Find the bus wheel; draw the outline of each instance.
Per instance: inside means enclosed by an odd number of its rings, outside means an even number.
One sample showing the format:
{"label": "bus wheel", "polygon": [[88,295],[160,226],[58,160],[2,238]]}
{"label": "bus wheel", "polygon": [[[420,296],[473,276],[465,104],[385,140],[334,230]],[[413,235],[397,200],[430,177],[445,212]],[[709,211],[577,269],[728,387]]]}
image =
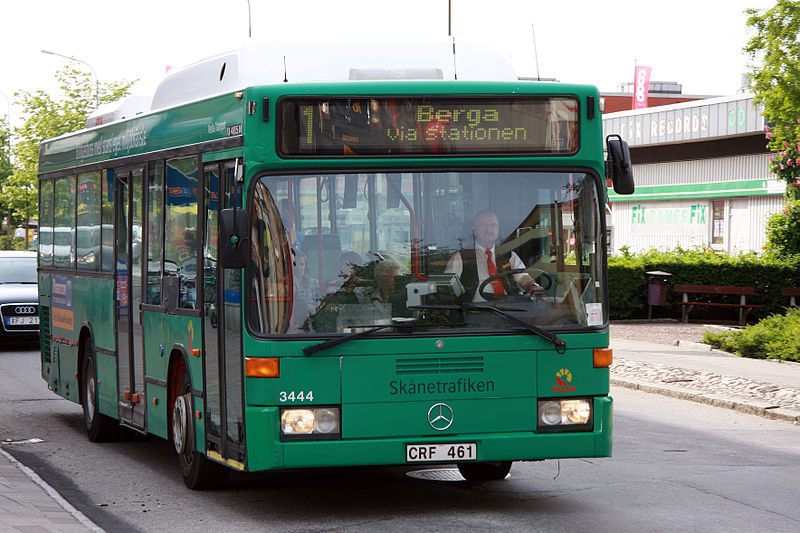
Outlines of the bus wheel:
{"label": "bus wheel", "polygon": [[180,387],[173,404],[172,413],[172,431],[173,443],[178,456],[184,482],[188,488],[195,490],[204,490],[214,488],[225,481],[229,473],[229,468],[208,459],[205,455],[195,450],[195,435],[192,408],[191,386],[188,374],[185,370],[180,377]]}
{"label": "bus wheel", "polygon": [[98,407],[97,373],[93,345],[90,338],[84,345],[82,373],[82,402],[84,424],[89,440],[93,442],[103,442],[115,440],[119,437],[119,426],[116,420],[99,412]]}
{"label": "bus wheel", "polygon": [[486,481],[503,480],[508,474],[510,470],[512,461],[503,461],[501,462],[480,462],[458,463],[457,466],[460,473],[467,481],[475,482],[480,481]]}

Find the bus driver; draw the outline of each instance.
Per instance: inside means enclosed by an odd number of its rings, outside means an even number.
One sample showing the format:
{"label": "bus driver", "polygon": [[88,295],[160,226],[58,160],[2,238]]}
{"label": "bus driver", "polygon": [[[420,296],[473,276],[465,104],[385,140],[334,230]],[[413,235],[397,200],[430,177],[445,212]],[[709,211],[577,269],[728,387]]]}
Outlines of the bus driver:
{"label": "bus driver", "polygon": [[[467,295],[473,293],[472,302],[482,302],[486,300],[478,293],[478,288],[483,281],[499,272],[526,268],[519,256],[514,252],[502,254],[498,257],[495,253],[495,242],[499,235],[499,222],[496,214],[488,209],[477,213],[474,220],[473,233],[475,244],[474,249],[463,249],[455,253],[449,260],[445,269],[445,273],[458,275]],[[499,276],[484,288],[484,293],[507,294],[514,290],[509,280],[510,276]],[[513,274],[513,279],[522,290],[527,294],[537,291],[544,290],[526,273]]]}

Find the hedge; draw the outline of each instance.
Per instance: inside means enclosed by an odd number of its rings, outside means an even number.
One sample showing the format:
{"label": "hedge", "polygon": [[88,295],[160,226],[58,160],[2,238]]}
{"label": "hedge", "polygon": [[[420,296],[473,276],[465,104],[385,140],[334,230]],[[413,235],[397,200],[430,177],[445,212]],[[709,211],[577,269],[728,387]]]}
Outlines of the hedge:
{"label": "hedge", "polygon": [[[623,255],[609,257],[609,290],[611,319],[640,318],[647,317],[648,271],[662,271],[670,273],[667,284],[667,300],[665,306],[653,306],[653,317],[681,318],[681,294],[675,293],[673,288],[675,284],[719,285],[732,286],[754,286],[757,294],[747,297],[747,303],[764,306],[752,311],[747,319],[755,321],[775,313],[783,313],[789,299],[781,295],[781,289],[787,287],[800,287],[800,255],[782,259],[769,256],[760,257],[753,253],[730,256],[709,250],[699,249],[688,250],[680,248],[667,251],[652,250],[644,253],[631,254],[623,249]],[[711,308],[697,306],[692,311],[692,318],[709,318],[717,320],[734,320],[739,315],[736,308]],[[739,303],[739,296],[710,296],[692,295],[693,300]]]}

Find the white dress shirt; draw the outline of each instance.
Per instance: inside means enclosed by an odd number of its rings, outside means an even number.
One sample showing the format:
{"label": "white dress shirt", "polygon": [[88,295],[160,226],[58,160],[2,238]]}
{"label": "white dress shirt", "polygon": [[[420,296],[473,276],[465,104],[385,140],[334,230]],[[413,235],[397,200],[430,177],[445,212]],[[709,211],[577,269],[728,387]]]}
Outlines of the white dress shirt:
{"label": "white dress shirt", "polygon": [[[479,244],[475,242],[475,249],[476,263],[478,275],[478,286],[489,277],[486,249]],[[463,272],[463,260],[459,251],[454,254],[448,261],[444,273],[451,274],[456,274],[460,278]],[[525,269],[526,267],[516,253],[512,251],[510,258],[510,265],[512,269]],[[486,300],[480,296],[478,288],[475,292],[472,302],[485,302]],[[498,272],[502,270],[497,263],[494,245],[491,249],[492,260],[497,268]],[[494,288],[491,283],[484,286],[484,292],[489,293],[494,293]],[[513,275],[514,281],[518,282],[527,274],[522,273]]]}

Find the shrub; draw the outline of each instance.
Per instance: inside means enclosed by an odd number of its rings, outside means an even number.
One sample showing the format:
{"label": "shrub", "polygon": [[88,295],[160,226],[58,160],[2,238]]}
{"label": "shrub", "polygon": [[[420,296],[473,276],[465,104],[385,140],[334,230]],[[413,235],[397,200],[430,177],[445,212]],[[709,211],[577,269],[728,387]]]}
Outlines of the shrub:
{"label": "shrub", "polygon": [[20,237],[18,238],[12,236],[6,235],[2,235],[0,238],[0,250],[25,250],[25,239]]}
{"label": "shrub", "polygon": [[746,357],[779,359],[800,362],[800,308],[788,309],[785,315],[772,315],[757,323],[739,331],[717,333],[705,332],[703,342],[719,349],[739,354]]}

